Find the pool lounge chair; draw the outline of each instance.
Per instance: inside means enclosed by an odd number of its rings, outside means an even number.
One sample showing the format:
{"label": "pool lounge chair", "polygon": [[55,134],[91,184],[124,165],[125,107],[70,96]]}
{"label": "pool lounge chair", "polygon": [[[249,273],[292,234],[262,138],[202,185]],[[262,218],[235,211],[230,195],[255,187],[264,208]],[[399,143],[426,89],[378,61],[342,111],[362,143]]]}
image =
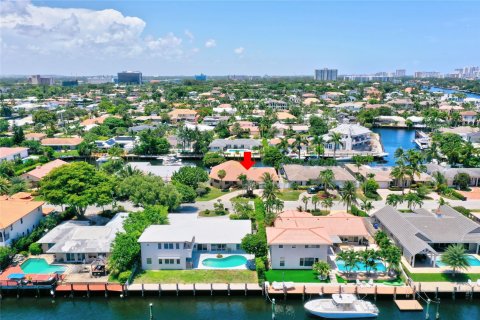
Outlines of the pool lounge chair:
{"label": "pool lounge chair", "polygon": [[275,280],[272,284],[272,288],[275,290],[279,290],[290,289],[294,287],[294,283],[292,282],[275,282]]}
{"label": "pool lounge chair", "polygon": [[480,280],[479,278],[476,282],[477,286],[479,286],[480,288]]}
{"label": "pool lounge chair", "polygon": [[474,287],[472,286],[474,285],[471,279],[468,279],[467,283],[470,287]]}
{"label": "pool lounge chair", "polygon": [[356,285],[358,286],[362,286],[362,282],[358,279],[356,279]]}
{"label": "pool lounge chair", "polygon": [[368,282],[368,286],[371,287],[375,286],[374,285],[373,279],[370,279]]}

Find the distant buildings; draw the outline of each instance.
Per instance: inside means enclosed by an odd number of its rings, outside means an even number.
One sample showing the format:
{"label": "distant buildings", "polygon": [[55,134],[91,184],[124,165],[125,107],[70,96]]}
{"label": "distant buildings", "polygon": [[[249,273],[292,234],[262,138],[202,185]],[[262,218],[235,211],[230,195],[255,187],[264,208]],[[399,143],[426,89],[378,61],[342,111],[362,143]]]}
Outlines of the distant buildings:
{"label": "distant buildings", "polygon": [[336,69],[331,69],[325,68],[323,69],[316,69],[314,79],[320,81],[335,81],[337,80],[338,70]]}
{"label": "distant buildings", "polygon": [[398,77],[405,77],[406,75],[406,70],[404,69],[397,69],[395,73],[395,76]]}
{"label": "distant buildings", "polygon": [[28,78],[28,83],[34,85],[53,85],[54,83],[54,82],[53,78],[49,77],[42,77],[39,75],[33,75]]}
{"label": "distant buildings", "polygon": [[117,80],[119,84],[142,84],[142,73],[137,71],[124,71],[118,73],[118,80]]}
{"label": "distant buildings", "polygon": [[441,78],[442,76],[440,72],[430,71],[427,72],[423,71],[418,71],[414,73],[414,77],[417,78]]}
{"label": "distant buildings", "polygon": [[207,80],[207,76],[205,74],[201,73],[200,75],[195,75],[194,78],[195,76],[195,80],[200,81],[205,81]]}
{"label": "distant buildings", "polygon": [[62,81],[62,86],[65,87],[71,87],[78,86],[78,80],[64,80],[66,81]]}

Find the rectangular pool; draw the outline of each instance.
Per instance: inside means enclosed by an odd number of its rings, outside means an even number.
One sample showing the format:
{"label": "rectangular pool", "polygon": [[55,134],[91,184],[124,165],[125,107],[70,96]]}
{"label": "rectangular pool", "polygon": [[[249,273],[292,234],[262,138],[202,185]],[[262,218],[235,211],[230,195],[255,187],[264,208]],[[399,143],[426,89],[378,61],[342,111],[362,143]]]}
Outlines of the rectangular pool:
{"label": "rectangular pool", "polygon": [[55,273],[60,274],[65,273],[66,267],[55,265],[48,264],[46,260],[42,258],[30,258],[20,265],[22,271],[26,274],[50,274]]}
{"label": "rectangular pool", "polygon": [[[376,269],[372,268],[368,271],[373,272],[384,272],[388,271],[384,263],[380,260],[375,260],[376,265]],[[360,262],[359,262],[355,265],[356,266],[349,271],[351,272],[367,272],[366,267],[364,263]],[[348,270],[346,269],[344,261],[340,260],[336,260],[335,262],[337,266],[337,269],[342,272],[346,272]]]}
{"label": "rectangular pool", "polygon": [[[480,266],[480,260],[474,256],[472,255],[467,255],[467,260],[468,264],[472,267],[476,267]],[[440,262],[440,258],[441,257],[437,258],[436,265],[438,267],[448,267],[448,264],[444,263],[441,260]]]}

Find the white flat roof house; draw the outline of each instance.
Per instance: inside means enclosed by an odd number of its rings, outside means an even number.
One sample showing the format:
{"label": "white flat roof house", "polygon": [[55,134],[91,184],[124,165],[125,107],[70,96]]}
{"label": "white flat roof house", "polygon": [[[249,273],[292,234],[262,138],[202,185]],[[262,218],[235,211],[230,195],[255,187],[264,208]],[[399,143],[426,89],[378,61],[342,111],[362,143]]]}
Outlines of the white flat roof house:
{"label": "white flat roof house", "polygon": [[327,149],[334,149],[334,145],[330,142],[331,140],[331,136],[333,133],[337,133],[341,135],[341,144],[336,146],[338,150],[344,150],[348,151],[355,150],[362,150],[370,145],[371,135],[372,132],[367,128],[357,124],[341,124],[335,128],[329,130],[329,133],[323,136],[325,141],[325,145]]}
{"label": "white flat roof house", "polygon": [[75,263],[89,263],[96,259],[101,257],[106,258],[111,251],[111,245],[115,238],[117,233],[123,231],[123,220],[128,217],[128,213],[118,213],[104,226],[90,226],[88,221],[67,221],[57,226],[36,242],[41,244],[43,252],[49,254],[53,254],[55,261]]}
{"label": "white flat roof house", "polygon": [[195,256],[203,252],[226,253],[243,252],[240,246],[242,238],[251,232],[251,222],[248,220],[233,220],[222,218],[200,218],[195,215],[185,214],[169,214],[169,225],[153,225],[147,228],[140,237],[138,241],[141,245],[141,253],[142,269],[147,270],[172,269],[190,269],[194,268]]}

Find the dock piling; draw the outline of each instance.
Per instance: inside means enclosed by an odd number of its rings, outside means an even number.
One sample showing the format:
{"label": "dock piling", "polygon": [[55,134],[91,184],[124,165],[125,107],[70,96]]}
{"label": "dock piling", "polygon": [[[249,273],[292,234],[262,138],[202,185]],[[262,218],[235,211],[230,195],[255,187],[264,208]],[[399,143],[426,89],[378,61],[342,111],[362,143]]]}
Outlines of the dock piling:
{"label": "dock piling", "polygon": [[213,285],[211,282],[210,285],[211,296],[213,296]]}
{"label": "dock piling", "polygon": [[245,285],[245,296],[247,296],[247,290],[248,292],[247,284],[246,282]]}
{"label": "dock piling", "polygon": [[178,297],[179,293],[179,286],[177,282],[176,284],[176,294]]}
{"label": "dock piling", "polygon": [[159,298],[161,296],[162,292],[161,284],[159,282],[158,287]]}
{"label": "dock piling", "polygon": [[193,284],[193,294],[195,297],[196,293],[196,287],[194,282]]}

